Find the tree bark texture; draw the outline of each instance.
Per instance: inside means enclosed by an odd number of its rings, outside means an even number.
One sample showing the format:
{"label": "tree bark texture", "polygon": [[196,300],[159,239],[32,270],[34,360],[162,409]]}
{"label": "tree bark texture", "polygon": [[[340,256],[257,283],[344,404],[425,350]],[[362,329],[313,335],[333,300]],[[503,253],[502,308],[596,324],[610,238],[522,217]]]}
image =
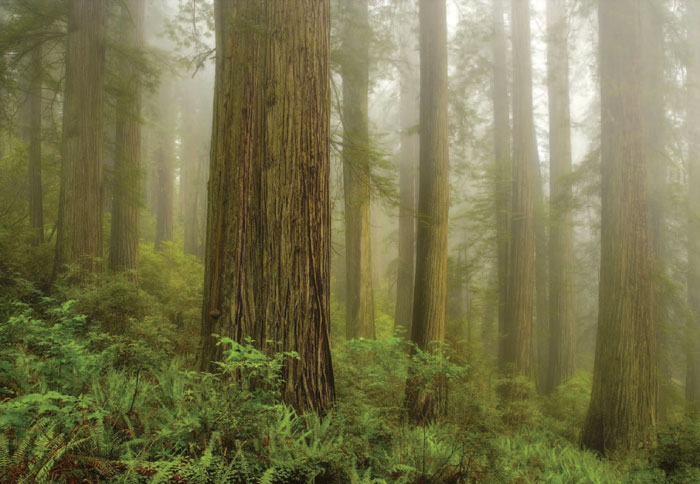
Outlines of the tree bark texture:
{"label": "tree bark texture", "polygon": [[156,250],[160,250],[164,242],[172,241],[173,237],[174,217],[175,164],[174,119],[176,114],[172,106],[174,91],[174,83],[170,80],[164,80],[160,87],[159,106],[159,126],[156,132],[158,138],[155,142],[156,147],[153,156],[153,161],[155,166],[156,184],[156,198],[155,202],[156,216],[156,223],[155,246]]}
{"label": "tree bark texture", "polygon": [[349,0],[344,3],[345,23],[343,37],[343,54],[341,66],[343,85],[343,165],[346,259],[346,335],[348,339],[375,338],[371,251],[370,194],[370,160],[368,102],[369,76],[369,42],[370,36],[368,0]]}
{"label": "tree bark texture", "polygon": [[[138,264],[139,232],[139,215],[141,203],[141,83],[139,71],[128,58],[122,58],[119,65],[121,84],[116,110],[115,162],[114,173],[111,234],[109,261],[110,269],[116,271],[136,271]],[[143,28],[145,5],[144,0],[126,0],[121,8],[120,30],[124,35],[125,47],[133,51],[141,49],[143,44]]]}
{"label": "tree bark texture", "polygon": [[581,442],[585,447],[604,453],[620,449],[631,449],[647,443],[651,437],[650,430],[656,423],[657,391],[654,325],[654,291],[652,285],[652,251],[648,234],[647,147],[645,143],[644,106],[643,92],[639,80],[642,74],[640,4],[639,0],[599,0],[601,108],[602,199],[601,258],[598,329],[591,400]]}
{"label": "tree bark texture", "polygon": [[[420,72],[420,128],[419,195],[416,240],[416,265],[413,316],[411,338],[419,349],[431,350],[431,343],[444,341],[445,326],[447,264],[447,238],[449,198],[448,101],[446,1],[442,0],[419,0]],[[417,385],[410,375],[406,392],[406,402],[411,420],[419,422],[429,420],[444,412],[444,386],[441,381],[432,382],[432,392]]]}
{"label": "tree bark texture", "polygon": [[547,72],[549,107],[550,189],[549,278],[549,360],[545,391],[550,393],[573,376],[575,369],[575,341],[574,282],[574,232],[572,207],[573,199],[571,181],[572,161],[569,80],[568,29],[566,17],[567,0],[547,0]]}
{"label": "tree bark texture", "polygon": [[106,2],[102,0],[68,0],[68,30],[66,42],[66,61],[63,125],[61,183],[54,274],[60,274],[68,264],[79,263],[82,272],[95,272],[101,269],[101,259],[103,251],[103,181],[102,177],[103,159],[103,112],[105,53]]}
{"label": "tree bark texture", "polygon": [[241,342],[251,337],[257,346],[273,352],[296,351],[300,359],[288,361],[283,369],[283,398],[298,410],[327,410],[333,402],[335,393],[329,342],[330,314],[330,216],[329,175],[330,98],[329,79],[330,33],[329,0],[282,0],[268,3],[255,0],[220,0],[215,3],[217,38],[217,61],[209,189],[202,336],[201,368],[209,370],[222,353],[212,334],[227,336]]}

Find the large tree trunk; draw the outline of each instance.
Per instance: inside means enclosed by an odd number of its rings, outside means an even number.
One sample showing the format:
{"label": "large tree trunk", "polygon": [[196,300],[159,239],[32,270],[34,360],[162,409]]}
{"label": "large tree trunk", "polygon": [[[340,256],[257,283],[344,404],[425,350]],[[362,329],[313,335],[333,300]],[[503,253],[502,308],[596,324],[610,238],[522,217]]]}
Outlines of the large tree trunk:
{"label": "large tree trunk", "polygon": [[508,87],[507,46],[504,24],[504,11],[503,0],[493,0],[493,73],[492,96],[494,115],[494,126],[495,188],[494,192],[496,204],[497,279],[498,303],[498,330],[501,335],[506,334],[507,325],[506,318],[510,236],[509,232],[511,203],[511,145],[510,108]]}
{"label": "large tree trunk", "polygon": [[648,236],[647,151],[645,142],[644,103],[639,79],[642,74],[640,8],[641,3],[635,0],[599,0],[601,109],[602,197],[601,258],[598,329],[591,400],[582,436],[583,446],[602,452],[635,448],[648,442],[651,437],[649,431],[656,423],[657,388],[654,324],[654,292],[652,286],[652,252]]}
{"label": "large tree trunk", "polygon": [[[139,230],[139,216],[141,197],[141,86],[139,70],[126,58],[121,58],[119,69],[122,82],[116,108],[115,165],[114,174],[112,216],[109,264],[111,270],[136,271],[138,262]],[[132,50],[141,49],[143,42],[144,0],[127,0],[122,6],[120,29],[124,36],[126,47]]]}
{"label": "large tree trunk", "polygon": [[155,168],[156,187],[155,198],[156,222],[155,245],[156,250],[160,250],[164,242],[172,241],[173,237],[174,197],[175,181],[174,122],[175,112],[171,105],[174,92],[174,86],[171,80],[165,80],[161,86],[159,99],[158,114],[158,127],[156,134],[158,138],[155,142],[156,146],[153,156],[153,161]]}
{"label": "large tree trunk", "polygon": [[[500,368],[505,375],[530,377],[532,372],[532,331],[535,272],[535,200],[538,174],[537,169],[533,114],[531,53],[529,0],[512,0],[513,84],[513,145],[510,266],[505,330],[501,336],[500,359]],[[516,398],[521,391],[510,385],[505,390],[506,398]]]}
{"label": "large tree trunk", "polygon": [[345,3],[345,23],[343,37],[343,59],[341,66],[343,85],[343,162],[346,256],[346,334],[348,338],[375,338],[371,253],[370,218],[370,158],[368,114],[369,60],[369,21],[367,0],[350,0]]}
{"label": "large tree trunk", "polygon": [[208,210],[202,337],[201,368],[210,370],[222,354],[212,334],[227,336],[242,343],[248,338],[271,352],[296,351],[300,359],[288,361],[282,370],[284,400],[298,409],[326,410],[333,403],[335,393],[329,343],[330,249],[329,146],[330,126],[329,69],[330,33],[329,0],[283,0],[261,3],[257,0],[216,0],[217,62]]}
{"label": "large tree trunk", "polygon": [[550,175],[549,302],[549,363],[545,389],[548,394],[574,375],[575,362],[574,264],[572,190],[570,179],[572,168],[569,78],[568,33],[566,14],[567,10],[567,0],[547,0],[547,51],[548,63],[547,70],[549,105]]}
{"label": "large tree trunk", "polygon": [[410,336],[412,315],[415,267],[416,193],[416,175],[418,167],[419,139],[417,128],[418,124],[419,82],[417,72],[417,56],[416,41],[410,24],[403,32],[401,47],[401,92],[400,96],[401,144],[399,155],[399,185],[400,195],[398,241],[398,257],[395,320],[395,326],[404,328]]}
{"label": "large tree trunk", "polygon": [[[692,324],[689,329],[686,383],[685,391],[689,412],[694,415],[700,414],[700,189],[700,115],[700,50],[693,49],[688,52],[687,65],[686,93],[687,97],[686,132],[688,147],[688,248],[688,273],[687,278],[688,301],[693,313]],[[694,0],[687,0],[686,7],[687,46],[700,46],[700,4]]]}
{"label": "large tree trunk", "polygon": [[103,234],[102,220],[103,205],[102,166],[103,148],[103,97],[104,89],[106,0],[68,0],[68,28],[67,32],[65,86],[63,117],[63,142],[59,215],[54,273],[58,274],[65,270],[66,264],[79,263],[83,272],[95,272],[101,269]]}
{"label": "large tree trunk", "polygon": [[43,219],[42,164],[41,136],[42,114],[42,57],[41,46],[36,46],[30,54],[27,76],[27,97],[25,109],[26,116],[24,137],[28,148],[28,181],[30,226],[32,230],[32,245],[38,245],[44,241]]}
{"label": "large tree trunk", "polygon": [[[447,41],[446,0],[419,0],[420,42],[420,151],[418,221],[417,226],[415,287],[411,339],[421,350],[431,350],[431,343],[444,341],[445,327],[447,264],[447,240],[449,196],[448,107]],[[431,389],[416,383],[415,375],[411,375],[407,384],[406,403],[412,421],[425,422],[444,412],[446,403],[442,381],[427,382]]]}

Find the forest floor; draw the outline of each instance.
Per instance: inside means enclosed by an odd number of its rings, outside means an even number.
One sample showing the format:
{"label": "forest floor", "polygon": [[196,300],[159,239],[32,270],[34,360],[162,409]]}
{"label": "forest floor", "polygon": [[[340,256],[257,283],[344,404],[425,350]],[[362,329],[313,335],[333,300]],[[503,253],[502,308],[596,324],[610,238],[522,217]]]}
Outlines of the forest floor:
{"label": "forest floor", "polygon": [[[333,341],[337,404],[326,416],[298,415],[279,399],[279,370],[286,356],[269,357],[250,346],[223,340],[227,352],[218,374],[194,371],[201,290],[201,263],[169,244],[161,253],[143,245],[137,285],[127,277],[102,275],[78,288],[58,281],[50,294],[44,290],[50,253],[47,248],[20,249],[0,242],[0,407],[0,483],[406,483],[700,483],[700,423],[672,417],[660,430],[656,447],[602,458],[579,448],[578,440],[590,393],[590,375],[582,372],[550,397],[537,396],[533,388],[529,400],[503,406],[495,394],[499,383],[491,360],[476,348],[465,358],[410,358],[405,340],[390,333],[390,316],[379,315],[379,333],[386,335],[374,341]],[[445,417],[424,427],[407,424],[403,408],[403,391],[409,364],[414,364],[426,381],[437,371],[448,373],[448,409]],[[333,324],[343,324],[342,306],[334,301]]]}

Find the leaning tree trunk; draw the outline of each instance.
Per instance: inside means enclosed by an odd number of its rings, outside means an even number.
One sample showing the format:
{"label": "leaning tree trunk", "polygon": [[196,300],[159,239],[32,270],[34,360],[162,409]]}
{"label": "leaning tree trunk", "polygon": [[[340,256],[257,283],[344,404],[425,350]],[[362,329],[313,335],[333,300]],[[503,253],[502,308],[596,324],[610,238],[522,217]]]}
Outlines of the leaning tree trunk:
{"label": "leaning tree trunk", "polygon": [[509,233],[511,202],[511,174],[512,170],[511,155],[510,105],[508,88],[507,45],[504,24],[504,11],[503,0],[493,0],[493,38],[492,42],[493,56],[493,70],[492,97],[494,116],[494,151],[495,165],[494,176],[495,182],[494,191],[496,207],[497,278],[498,304],[498,330],[500,334],[506,334],[507,323],[506,319],[510,237]]}
{"label": "leaning tree trunk", "polygon": [[27,71],[27,97],[25,109],[26,116],[24,137],[27,143],[28,151],[28,181],[29,203],[29,218],[32,231],[31,243],[36,246],[44,241],[43,216],[42,163],[41,131],[42,119],[42,57],[41,46],[37,46],[32,50]]}
{"label": "leaning tree trunk", "polygon": [[59,213],[54,274],[62,273],[68,264],[78,263],[82,272],[97,272],[101,267],[103,232],[102,221],[103,205],[102,166],[103,148],[103,103],[104,91],[106,4],[105,0],[69,0],[66,51],[65,86],[63,116],[63,138]]}
{"label": "leaning tree trunk", "polygon": [[[700,54],[700,50],[694,49],[688,52],[687,65],[686,94],[687,98],[686,129],[688,148],[688,248],[688,269],[687,282],[688,300],[692,313],[692,323],[689,329],[687,356],[686,385],[685,390],[689,414],[696,416],[700,414],[700,189],[700,122]],[[700,5],[694,0],[687,0],[686,7],[687,46],[700,46]]]}
{"label": "leaning tree trunk", "polygon": [[657,388],[654,324],[654,291],[652,285],[652,252],[648,236],[647,154],[644,136],[646,131],[643,119],[644,103],[640,82],[642,60],[639,48],[641,41],[640,2],[633,0],[599,0],[601,110],[602,200],[601,257],[598,328],[591,400],[582,436],[583,446],[603,453],[620,449],[633,449],[648,442],[651,437],[649,431],[656,423]]}
{"label": "leaning tree trunk", "polygon": [[[141,198],[141,85],[139,69],[126,58],[121,58],[119,68],[121,81],[116,110],[115,160],[114,175],[111,235],[109,261],[110,269],[117,271],[136,271],[138,262],[139,232],[139,215]],[[127,0],[122,6],[120,25],[128,49],[135,50],[142,48],[143,40],[144,0]]]}
{"label": "leaning tree trunk", "polygon": [[568,32],[566,16],[567,0],[547,0],[547,71],[549,106],[550,184],[549,285],[549,339],[548,372],[544,391],[550,393],[573,376],[575,368],[574,262],[572,192],[570,180],[572,168],[569,78]]}
{"label": "leaning tree trunk", "polygon": [[[534,295],[535,257],[535,193],[537,177],[537,163],[535,157],[532,88],[532,80],[529,0],[512,0],[513,85],[513,145],[510,260],[509,281],[507,292],[506,327],[501,337],[500,360],[501,371],[508,377],[521,376],[529,378],[532,372],[532,330]],[[508,399],[519,398],[522,391],[518,385],[508,385],[504,390],[504,396]]]}
{"label": "leaning tree trunk", "polygon": [[375,338],[371,253],[370,218],[370,157],[368,117],[369,57],[369,21],[367,0],[350,0],[345,3],[345,24],[343,38],[343,59],[341,66],[343,85],[343,162],[346,256],[346,334],[348,338]]}
{"label": "leaning tree trunk", "polygon": [[[421,350],[431,350],[431,343],[444,341],[445,327],[447,260],[447,238],[449,197],[447,36],[446,0],[419,0],[420,70],[420,150],[418,220],[417,227],[415,287],[411,339]],[[432,419],[445,411],[444,383],[442,377],[433,382],[420,382],[413,373],[408,379],[406,393],[406,404],[411,421],[424,422]]]}
{"label": "leaning tree trunk", "polygon": [[400,99],[401,145],[399,155],[399,184],[400,196],[398,238],[398,260],[395,317],[395,326],[405,329],[410,336],[413,302],[415,265],[416,195],[416,175],[418,167],[419,139],[417,130],[419,94],[418,88],[416,40],[411,28],[404,28],[401,46],[401,90]]}
{"label": "leaning tree trunk", "polygon": [[222,350],[212,335],[219,334],[244,343],[248,337],[271,353],[294,350],[300,356],[285,363],[282,371],[284,400],[298,409],[328,410],[335,397],[329,338],[330,254],[329,142],[330,122],[329,73],[330,37],[329,0],[283,0],[262,3],[257,0],[218,0],[215,5],[217,44],[215,105],[209,191],[202,335],[201,368],[212,369]]}

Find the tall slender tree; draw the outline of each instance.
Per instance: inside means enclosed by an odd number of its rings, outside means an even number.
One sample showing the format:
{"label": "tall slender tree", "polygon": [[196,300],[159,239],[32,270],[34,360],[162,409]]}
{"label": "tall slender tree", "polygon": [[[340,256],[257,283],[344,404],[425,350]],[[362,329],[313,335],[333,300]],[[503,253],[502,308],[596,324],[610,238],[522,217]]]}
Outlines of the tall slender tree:
{"label": "tall slender tree", "polygon": [[496,213],[497,271],[498,310],[498,323],[499,333],[506,334],[507,322],[506,314],[507,310],[508,264],[510,236],[509,234],[511,193],[511,173],[512,169],[511,150],[510,109],[508,86],[507,45],[504,23],[504,9],[503,0],[493,0],[493,31],[492,46],[493,68],[492,97],[494,116],[494,126],[495,187]]}
{"label": "tall slender tree", "polygon": [[370,37],[368,0],[349,0],[344,3],[345,24],[343,34],[343,53],[341,69],[343,84],[343,165],[346,255],[346,335],[348,339],[363,337],[375,338],[371,253],[370,194],[370,161],[368,103],[369,75],[369,43]]}
{"label": "tall slender tree", "polygon": [[29,218],[32,231],[32,244],[37,245],[44,241],[43,215],[42,164],[42,135],[41,131],[42,121],[42,50],[40,44],[31,51],[27,71],[27,97],[25,107],[24,137],[27,144],[29,161],[28,166]]}
{"label": "tall slender tree", "polygon": [[689,413],[696,415],[700,414],[700,243],[700,172],[700,102],[700,51],[696,48],[700,43],[700,4],[694,0],[688,0],[686,4],[687,66],[686,91],[687,101],[686,126],[688,173],[688,265],[687,284],[688,300],[692,313],[692,323],[689,329],[690,336],[688,345],[687,356],[686,384],[685,391]]}
{"label": "tall slender tree", "polygon": [[83,272],[94,272],[100,270],[103,245],[102,218],[103,202],[102,158],[103,154],[103,106],[104,88],[106,0],[68,0],[67,5],[68,21],[66,46],[65,91],[64,96],[61,182],[54,275],[62,272],[67,264],[79,263]]}
{"label": "tall slender tree", "polygon": [[568,39],[567,0],[547,0],[547,71],[549,106],[550,195],[550,220],[549,249],[550,253],[549,278],[549,362],[545,391],[550,392],[573,376],[575,365],[574,269],[573,235],[572,190],[570,179],[572,169]]}
{"label": "tall slender tree", "polygon": [[[401,47],[401,91],[400,95],[401,141],[399,156],[399,177],[400,203],[399,210],[397,287],[396,292],[395,325],[406,329],[410,335],[413,301],[415,267],[416,193],[416,176],[418,168],[419,138],[417,129],[418,123],[419,84],[418,75],[418,55],[416,41],[412,22],[407,22],[402,30]],[[410,13],[415,15],[414,8],[410,8]],[[413,2],[409,2],[410,7],[415,7]]]}
{"label": "tall slender tree", "polygon": [[657,385],[655,356],[654,315],[654,291],[652,287],[652,251],[648,235],[648,229],[647,148],[645,144],[644,105],[643,92],[639,81],[643,64],[641,50],[641,2],[635,0],[599,1],[599,35],[601,99],[602,211],[601,238],[601,259],[597,340],[591,400],[581,440],[585,447],[602,452],[634,448],[647,442],[651,438],[649,431],[656,423]]}
{"label": "tall slender tree", "polygon": [[164,242],[168,242],[173,239],[174,217],[175,164],[174,118],[176,113],[171,103],[174,92],[174,83],[170,80],[164,80],[160,88],[158,108],[158,128],[156,132],[158,138],[155,142],[155,150],[153,154],[153,161],[155,168],[155,198],[154,202],[156,215],[156,223],[155,246],[156,250],[161,249]]}
{"label": "tall slender tree", "polygon": [[242,342],[251,337],[256,345],[272,352],[295,351],[300,356],[284,364],[282,393],[285,401],[299,409],[327,410],[335,397],[329,338],[330,318],[330,217],[329,174],[330,100],[329,96],[330,0],[282,0],[271,2],[252,0],[216,0],[215,7],[217,47],[214,120],[209,190],[202,335],[201,367],[208,370],[222,354],[213,333]]}
{"label": "tall slender tree", "polygon": [[[535,194],[537,178],[537,165],[533,114],[530,21],[530,0],[512,0],[513,87],[513,147],[512,180],[510,267],[507,294],[506,326],[501,337],[499,365],[506,375],[531,377],[532,369],[532,330],[534,295],[535,257]],[[515,393],[507,391],[505,395],[509,398],[517,397]]]}
{"label": "tall slender tree", "polygon": [[[141,82],[139,69],[135,66],[132,59],[125,57],[120,60],[119,67],[121,82],[116,109],[115,163],[114,174],[109,265],[111,270],[136,270],[138,262],[139,226],[139,215],[141,200]],[[145,6],[144,0],[126,0],[121,7],[120,29],[124,36],[127,48],[133,53],[138,53],[143,44],[143,29]]]}
{"label": "tall slender tree", "polygon": [[[449,199],[448,100],[446,0],[419,0],[420,75],[420,109],[419,126],[420,148],[418,219],[417,227],[415,287],[411,339],[421,349],[428,350],[433,342],[444,341],[445,326],[447,264],[447,238]],[[417,386],[413,378],[409,377],[406,393],[406,402],[409,414],[414,421],[422,422],[433,418],[444,410],[445,403],[440,381],[435,381],[433,391],[426,391],[425,387]]]}

